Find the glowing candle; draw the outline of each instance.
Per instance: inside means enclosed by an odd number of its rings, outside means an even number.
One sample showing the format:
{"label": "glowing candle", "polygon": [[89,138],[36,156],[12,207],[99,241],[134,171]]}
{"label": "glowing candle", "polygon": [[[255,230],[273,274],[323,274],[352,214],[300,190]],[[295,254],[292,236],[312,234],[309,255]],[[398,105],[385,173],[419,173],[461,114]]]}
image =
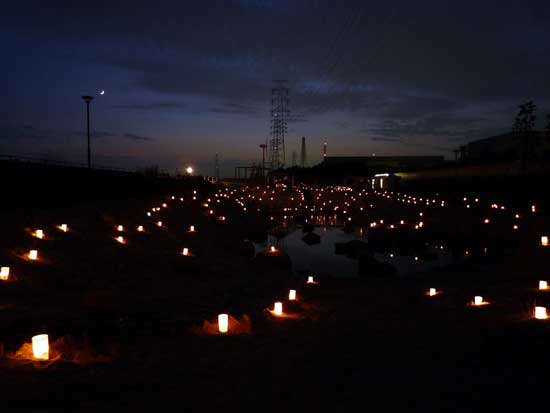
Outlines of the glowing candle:
{"label": "glowing candle", "polygon": [[479,306],[483,304],[483,297],[481,296],[475,296],[474,299],[474,305]]}
{"label": "glowing candle", "polygon": [[540,319],[546,319],[548,318],[547,311],[546,307],[536,306],[535,309],[535,318]]}
{"label": "glowing candle", "polygon": [[547,281],[545,281],[541,280],[540,282],[539,280],[539,290],[547,290],[548,288],[548,286]]}
{"label": "glowing candle", "polygon": [[188,248],[183,248],[182,255],[186,256],[190,255],[189,254]]}
{"label": "glowing candle", "polygon": [[144,230],[143,226],[139,225],[141,226],[138,226],[137,231],[139,232],[143,232]]}
{"label": "glowing candle", "polygon": [[121,232],[124,230],[123,226],[121,225],[120,224],[117,228],[118,231]]}
{"label": "glowing candle", "polygon": [[546,247],[547,246],[549,245],[548,240],[548,236],[541,236],[541,245]]}
{"label": "glowing candle", "polygon": [[122,236],[118,236],[116,239],[119,243],[124,244],[124,238]]}
{"label": "glowing candle", "polygon": [[8,280],[10,271],[10,267],[1,267],[0,270],[0,280]]}
{"label": "glowing candle", "polygon": [[294,301],[292,300],[296,300],[296,290],[291,289],[290,291],[289,289],[289,300]]}
{"label": "glowing candle", "polygon": [[437,293],[436,289],[434,288],[430,288],[429,291],[429,296],[435,296]]}
{"label": "glowing candle", "polygon": [[36,250],[30,250],[29,255],[28,253],[28,258],[31,260],[37,260],[38,256],[38,251]]}
{"label": "glowing candle", "polygon": [[42,360],[49,360],[49,349],[48,334],[42,334],[38,335],[32,337],[32,346],[33,354],[34,358]]}
{"label": "glowing candle", "polygon": [[35,233],[35,236],[40,239],[42,239],[44,235],[43,230],[39,229],[37,229]]}
{"label": "glowing candle", "polygon": [[194,225],[191,225],[189,230],[190,232],[194,232],[195,230],[195,229]]}
{"label": "glowing candle", "polygon": [[271,246],[270,248],[270,252],[273,253],[275,253],[277,251],[275,247],[276,246]]}
{"label": "glowing candle", "polygon": [[228,332],[228,314],[219,314],[218,317],[218,326],[219,332],[224,333]]}
{"label": "glowing candle", "polygon": [[157,224],[158,227],[162,227],[163,223],[162,225],[162,221],[158,221]]}
{"label": "glowing candle", "polygon": [[283,312],[282,307],[282,302],[275,302],[274,304],[274,308],[273,313],[276,315],[282,315]]}

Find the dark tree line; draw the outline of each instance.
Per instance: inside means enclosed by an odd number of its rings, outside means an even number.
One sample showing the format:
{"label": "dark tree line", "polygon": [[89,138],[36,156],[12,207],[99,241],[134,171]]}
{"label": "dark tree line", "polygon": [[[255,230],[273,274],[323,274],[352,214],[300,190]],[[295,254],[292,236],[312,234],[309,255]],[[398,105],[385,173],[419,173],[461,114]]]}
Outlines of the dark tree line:
{"label": "dark tree line", "polygon": [[[531,100],[530,100],[520,105],[519,106],[519,110],[516,116],[512,130],[515,133],[523,133],[532,132],[535,126],[535,123],[537,118],[536,113],[537,107],[535,103]],[[550,131],[550,112],[546,116],[546,124],[544,128],[545,130]]]}
{"label": "dark tree line", "polygon": [[[537,107],[533,101],[531,100],[519,105],[519,110],[516,116],[512,130],[513,133],[517,134],[521,142],[521,149],[519,155],[523,172],[526,172],[528,162],[536,158],[536,147],[540,144],[541,136],[534,133],[535,123],[537,118],[536,113]],[[550,135],[550,113],[546,115],[546,124],[544,128]]]}

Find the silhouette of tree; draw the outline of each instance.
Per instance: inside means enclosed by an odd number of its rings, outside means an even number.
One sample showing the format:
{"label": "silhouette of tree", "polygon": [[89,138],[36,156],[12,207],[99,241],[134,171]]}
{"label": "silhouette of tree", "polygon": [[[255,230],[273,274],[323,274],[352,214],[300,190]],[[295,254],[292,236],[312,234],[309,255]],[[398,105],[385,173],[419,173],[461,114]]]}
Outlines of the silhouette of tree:
{"label": "silhouette of tree", "polygon": [[532,131],[535,125],[536,117],[535,113],[537,108],[535,104],[531,100],[519,105],[519,111],[515,119],[513,128],[513,132],[520,133],[524,133]]}
{"label": "silhouette of tree", "polygon": [[533,143],[531,137],[533,129],[535,125],[536,117],[535,113],[537,108],[531,99],[530,100],[518,106],[520,107],[514,123],[512,132],[518,134],[521,141],[520,151],[519,155],[522,174],[526,174],[528,161],[534,157],[534,152]]}

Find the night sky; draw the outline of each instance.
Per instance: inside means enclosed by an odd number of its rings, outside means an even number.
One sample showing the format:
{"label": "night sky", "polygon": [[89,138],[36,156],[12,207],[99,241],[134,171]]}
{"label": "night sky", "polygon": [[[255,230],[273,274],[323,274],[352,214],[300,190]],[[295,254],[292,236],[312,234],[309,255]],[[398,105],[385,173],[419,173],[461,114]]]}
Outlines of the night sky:
{"label": "night sky", "polygon": [[274,78],[289,80],[292,120],[287,138],[287,161],[303,135],[307,138],[309,164],[320,161],[323,141],[327,141],[330,155],[371,155],[437,154],[452,158],[452,149],[470,140],[510,131],[518,104],[532,98],[539,107],[537,127],[543,127],[543,115],[550,112],[550,1],[330,1],[278,1],[250,0],[155,2],[127,1],[22,1],[3,3],[0,24],[2,99],[0,103],[0,154],[20,155],[85,163],[85,106],[80,95],[92,94],[93,163],[128,168],[157,164],[170,172],[192,163],[203,174],[213,174],[213,157],[219,152],[223,175],[228,175],[236,164],[249,164],[261,158],[260,144],[269,136],[270,93]]}

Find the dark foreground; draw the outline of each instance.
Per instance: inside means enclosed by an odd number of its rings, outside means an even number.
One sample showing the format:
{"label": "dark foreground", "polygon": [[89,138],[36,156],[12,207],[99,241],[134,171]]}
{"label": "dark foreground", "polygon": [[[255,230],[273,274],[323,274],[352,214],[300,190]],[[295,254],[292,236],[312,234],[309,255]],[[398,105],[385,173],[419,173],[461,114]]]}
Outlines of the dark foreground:
{"label": "dark foreground", "polygon": [[[512,252],[487,258],[476,257],[439,272],[403,278],[319,279],[319,285],[309,285],[273,260],[249,258],[242,250],[243,226],[250,225],[227,210],[224,223],[215,219],[186,192],[186,203],[161,199],[146,201],[112,201],[40,212],[31,207],[3,214],[1,264],[11,266],[18,280],[0,284],[0,398],[3,411],[149,411],[170,406],[179,411],[236,411],[248,408],[260,411],[314,410],[353,411],[514,411],[546,406],[546,391],[550,382],[550,323],[531,318],[533,305],[550,305],[550,296],[535,290],[539,279],[548,278],[547,250],[536,246],[536,234],[548,228],[542,219]],[[50,363],[15,360],[13,355],[33,334],[48,333],[51,341],[60,340],[65,343],[60,360]],[[251,334],[221,336],[198,333],[205,320],[214,321],[220,312],[251,319]],[[292,318],[275,318],[265,310],[281,299]],[[467,307],[466,303],[480,293],[492,303],[484,308]],[[20,257],[36,246],[44,260],[30,263]],[[115,225],[125,225],[126,246],[115,241]],[[289,288],[297,288],[300,301],[291,305],[285,300]],[[40,227],[46,231],[46,240],[37,240],[25,231]],[[168,207],[149,219],[144,212],[167,201]],[[434,285],[444,293],[430,299],[423,293]],[[72,231],[64,235],[54,228],[62,221],[68,223]],[[194,257],[180,256],[182,247],[188,247]],[[134,231],[139,224],[146,226],[144,235]],[[198,233],[187,233],[188,225],[196,225]],[[159,218],[164,227],[154,226]]]}

